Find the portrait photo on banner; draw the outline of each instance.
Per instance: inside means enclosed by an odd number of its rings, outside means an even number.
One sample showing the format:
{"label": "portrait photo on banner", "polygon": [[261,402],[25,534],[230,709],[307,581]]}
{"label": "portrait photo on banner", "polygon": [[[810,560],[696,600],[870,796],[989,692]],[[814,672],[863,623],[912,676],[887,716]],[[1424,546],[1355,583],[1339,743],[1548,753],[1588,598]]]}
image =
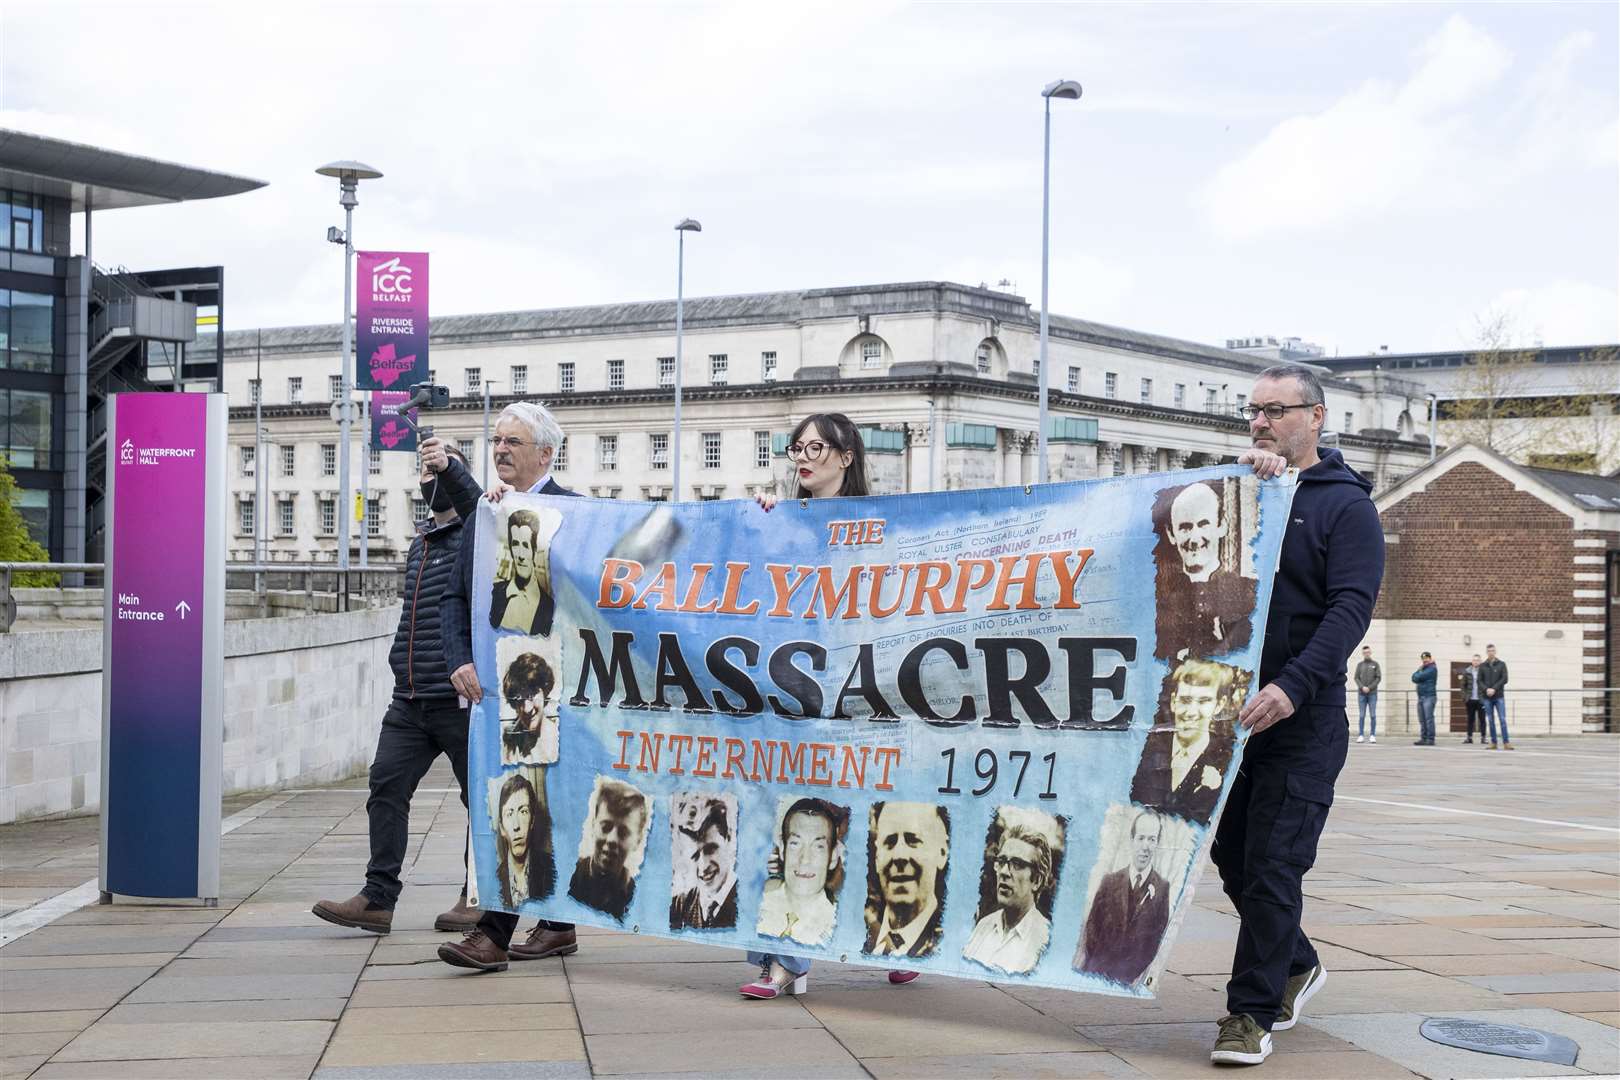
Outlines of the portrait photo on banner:
{"label": "portrait photo on banner", "polygon": [[1252,672],[1216,661],[1190,658],[1173,664],[1162,685],[1154,721],[1132,782],[1131,801],[1165,813],[1207,825],[1213,815],[1236,744],[1236,719],[1252,680]]}
{"label": "portrait photo on banner", "polygon": [[504,501],[495,508],[496,520],[497,554],[490,600],[490,624],[493,629],[514,631],[525,635],[550,637],[555,609],[549,571],[549,548],[563,521],[562,513],[550,507],[535,508]]}
{"label": "portrait photo on banner", "polygon": [[622,922],[633,900],[637,878],[643,863],[654,807],[649,796],[626,782],[598,776],[588,801],[576,863],[569,882],[568,896]]}
{"label": "portrait photo on banner", "polygon": [[923,958],[934,954],[943,936],[950,841],[950,822],[947,808],[927,802],[874,802],[869,814],[867,899],[864,913],[867,931],[863,952],[873,955]]}
{"label": "portrait photo on banner", "polygon": [[503,765],[550,764],[558,760],[560,685],[560,640],[556,638],[503,635],[496,638],[496,646],[501,742],[501,761]]}
{"label": "portrait photo on banner", "polygon": [[1257,575],[1250,543],[1260,528],[1257,480],[1251,477],[1202,480],[1157,491],[1150,515],[1155,533],[1156,637],[1155,655],[1165,660],[1222,655],[1248,646],[1252,636],[1252,621],[1257,595]]}
{"label": "portrait photo on banner", "polygon": [[1176,897],[1180,895],[1196,844],[1190,824],[1135,804],[1116,804],[1108,809],[1099,837],[1098,856],[1088,883],[1083,930],[1073,963],[1074,970],[1096,975],[1130,986],[1139,983],[1152,967],[1169,924]]}
{"label": "portrait photo on banner", "polygon": [[737,885],[736,862],[738,822],[738,807],[735,795],[706,792],[686,792],[670,795],[671,849],[672,876],[669,921],[671,930],[735,929],[737,920]]}
{"label": "portrait photo on banner", "polygon": [[785,796],[778,799],[771,851],[755,929],[761,936],[791,940],[810,946],[829,942],[837,922],[838,901],[845,878],[846,845],[850,819],[850,809],[818,798]]}
{"label": "portrait photo on banner", "polygon": [[544,899],[552,894],[555,883],[555,858],[552,848],[550,815],[546,795],[546,770],[541,767],[525,767],[504,773],[488,781],[487,801],[491,832],[494,836],[500,906],[514,910],[525,901]]}
{"label": "portrait photo on banner", "polygon": [[1052,909],[1058,889],[1065,847],[1066,819],[1031,808],[1004,806],[997,809],[986,835],[977,921],[962,956],[1002,974],[1026,974],[1035,968],[1050,941]]}

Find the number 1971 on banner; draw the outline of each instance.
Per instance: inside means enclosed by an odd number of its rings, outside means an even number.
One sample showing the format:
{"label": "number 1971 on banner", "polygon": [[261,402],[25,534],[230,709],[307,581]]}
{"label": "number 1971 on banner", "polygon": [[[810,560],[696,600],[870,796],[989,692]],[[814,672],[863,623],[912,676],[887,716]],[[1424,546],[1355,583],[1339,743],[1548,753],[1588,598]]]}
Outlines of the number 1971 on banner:
{"label": "number 1971 on banner", "polygon": [[[983,785],[971,789],[972,796],[983,796],[991,792],[998,783],[1000,763],[997,753],[992,748],[980,748],[974,756],[974,773]],[[1012,797],[1017,798],[1020,794],[1033,754],[1026,750],[1013,750],[1006,753],[1008,768],[1017,767],[1016,777],[1013,781]],[[942,794],[960,794],[962,789],[954,785],[954,777],[957,751],[954,747],[940,752],[946,763],[946,782],[937,790]],[[1053,786],[1057,754],[1053,751],[1039,759],[1046,764],[1046,782],[1038,797],[1043,800],[1057,799]]]}

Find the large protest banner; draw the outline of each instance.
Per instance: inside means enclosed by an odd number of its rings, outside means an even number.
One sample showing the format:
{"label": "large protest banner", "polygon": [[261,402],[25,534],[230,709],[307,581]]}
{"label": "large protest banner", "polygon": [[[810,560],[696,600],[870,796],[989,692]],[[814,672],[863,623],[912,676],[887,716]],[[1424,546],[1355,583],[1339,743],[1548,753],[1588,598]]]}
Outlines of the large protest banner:
{"label": "large protest banner", "polygon": [[520,495],[480,507],[474,555],[474,657],[485,698],[473,713],[470,753],[473,885],[481,907],[767,952],[1134,996],[1150,996],[1196,880],[1213,820],[1239,763],[1235,713],[1251,690],[1294,481],[1259,482],[1246,470],[1226,467],[1025,488],[784,502],[768,513],[751,502],[660,504]]}

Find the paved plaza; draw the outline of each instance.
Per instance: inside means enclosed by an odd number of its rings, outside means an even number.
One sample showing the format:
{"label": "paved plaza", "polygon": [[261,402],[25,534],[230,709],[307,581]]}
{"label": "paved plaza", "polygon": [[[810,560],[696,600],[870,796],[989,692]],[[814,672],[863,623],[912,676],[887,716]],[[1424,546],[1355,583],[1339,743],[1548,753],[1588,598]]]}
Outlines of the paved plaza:
{"label": "paved plaza", "polygon": [[[441,762],[415,800],[407,890],[389,937],[331,927],[308,914],[314,899],[349,897],[360,884],[367,852],[363,781],[228,803],[220,904],[81,906],[0,946],[0,1075],[51,1078],[231,1077],[280,1078],[691,1076],[861,1077],[1174,1077],[1206,1075],[1237,925],[1210,869],[1175,947],[1156,1003],[933,977],[892,989],[878,969],[818,964],[807,998],[745,1003],[734,989],[754,971],[733,951],[590,930],[573,958],[516,964],[505,974],[469,975],[437,962],[432,917],[455,899],[465,817]],[[1315,871],[1307,880],[1307,925],[1331,974],[1299,1027],[1276,1035],[1276,1051],[1256,1076],[1329,1078],[1542,1076],[1620,1073],[1620,740],[1610,737],[1526,740],[1516,753],[1482,751],[1452,738],[1429,750],[1393,735],[1378,745],[1353,746]],[[97,820],[82,818],[0,828],[0,903],[15,934],[19,912],[83,885],[97,874]],[[1574,1068],[1441,1047],[1417,1033],[1428,1016],[1472,1017],[1560,1032],[1581,1046]]]}

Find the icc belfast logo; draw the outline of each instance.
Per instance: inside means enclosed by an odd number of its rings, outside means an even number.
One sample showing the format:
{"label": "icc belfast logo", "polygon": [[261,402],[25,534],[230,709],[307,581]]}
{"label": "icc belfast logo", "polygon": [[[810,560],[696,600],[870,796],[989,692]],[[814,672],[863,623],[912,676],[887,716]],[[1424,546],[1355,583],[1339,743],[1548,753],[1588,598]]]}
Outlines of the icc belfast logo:
{"label": "icc belfast logo", "polygon": [[397,256],[378,264],[372,268],[371,289],[373,302],[383,304],[408,304],[412,302],[413,287],[412,282],[414,271]]}
{"label": "icc belfast logo", "polygon": [[121,442],[119,449],[119,466],[129,466],[137,464],[145,466],[153,466],[161,464],[163,460],[169,458],[186,459],[195,458],[198,451],[194,448],[158,447],[137,448],[129,437]]}

